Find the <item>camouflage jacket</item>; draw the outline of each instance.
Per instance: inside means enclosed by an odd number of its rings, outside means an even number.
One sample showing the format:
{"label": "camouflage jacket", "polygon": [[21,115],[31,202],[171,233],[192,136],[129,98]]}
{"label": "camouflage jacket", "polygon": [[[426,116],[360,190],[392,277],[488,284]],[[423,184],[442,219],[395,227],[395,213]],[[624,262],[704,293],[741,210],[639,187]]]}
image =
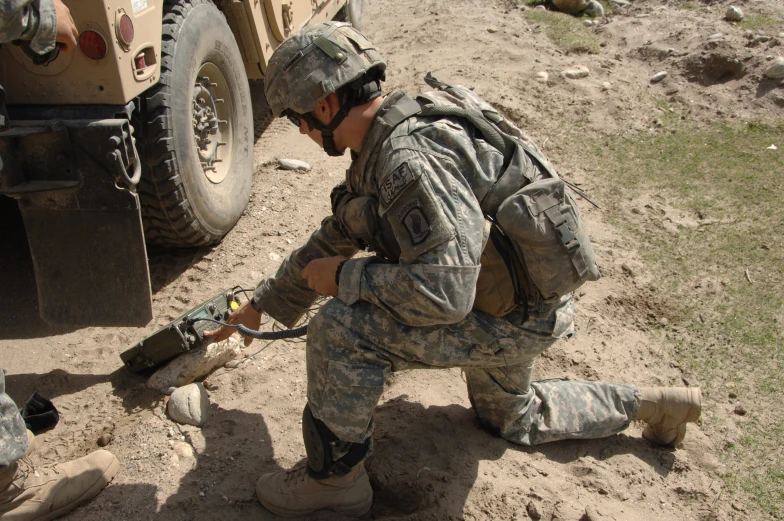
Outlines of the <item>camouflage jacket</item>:
{"label": "camouflage jacket", "polygon": [[0,44],[18,40],[29,40],[31,49],[35,52],[42,55],[54,49],[56,42],[57,21],[53,0],[1,0],[0,5]]}
{"label": "camouflage jacket", "polygon": [[[349,306],[359,300],[372,303],[391,314],[398,322],[413,326],[455,323],[463,319],[472,309],[485,236],[484,218],[476,194],[486,193],[496,180],[504,157],[468,124],[456,118],[410,117],[392,129],[384,117],[395,105],[408,98],[399,90],[386,96],[347,174],[346,185],[351,194],[369,196],[377,200],[379,218],[387,221],[401,252],[396,263],[377,256],[352,259],[346,262],[340,276],[338,298]],[[272,317],[288,326],[293,325],[312,304],[317,296],[301,276],[301,271],[311,259],[338,255],[353,256],[357,250],[333,215],[326,218],[306,243],[287,257],[274,278],[263,281],[256,289],[255,300]]]}

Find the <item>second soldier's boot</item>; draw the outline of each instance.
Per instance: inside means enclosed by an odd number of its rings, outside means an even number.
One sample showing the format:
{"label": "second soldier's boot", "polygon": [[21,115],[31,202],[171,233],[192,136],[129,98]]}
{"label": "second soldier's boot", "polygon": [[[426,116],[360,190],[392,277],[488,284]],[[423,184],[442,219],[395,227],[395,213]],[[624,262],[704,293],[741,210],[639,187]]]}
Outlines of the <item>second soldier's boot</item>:
{"label": "second soldier's boot", "polygon": [[73,510],[94,497],[107,486],[119,469],[120,464],[116,457],[106,450],[98,450],[88,455],[69,462],[46,467],[33,468],[26,458],[0,470],[0,521],[50,521]]}
{"label": "second soldier's boot", "polygon": [[641,407],[635,419],[644,421],[648,424],[643,432],[643,437],[648,440],[665,446],[674,447],[683,441],[685,435],[687,423],[695,422],[699,419],[701,412],[701,388],[677,388],[655,387],[653,388],[641,388],[642,400]]}
{"label": "second soldier's boot", "polygon": [[317,480],[308,474],[307,465],[301,465],[289,470],[273,472],[262,475],[256,485],[257,498],[264,507],[276,514],[284,516],[302,516],[326,509],[348,516],[361,516],[371,509],[373,493],[364,465],[360,463],[354,467],[345,476],[331,476],[325,479]]}

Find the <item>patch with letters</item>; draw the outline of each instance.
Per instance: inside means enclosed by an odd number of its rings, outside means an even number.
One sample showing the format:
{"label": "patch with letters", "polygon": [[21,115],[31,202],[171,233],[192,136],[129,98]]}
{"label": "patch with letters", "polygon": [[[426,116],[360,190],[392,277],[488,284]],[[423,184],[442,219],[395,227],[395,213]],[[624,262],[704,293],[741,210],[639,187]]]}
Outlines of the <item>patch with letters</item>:
{"label": "patch with letters", "polygon": [[430,222],[423,210],[419,199],[415,199],[405,204],[396,214],[398,220],[405,228],[409,235],[412,245],[416,245],[420,244],[428,238],[432,230]]}
{"label": "patch with letters", "polygon": [[401,192],[419,177],[409,167],[407,163],[402,163],[385,177],[381,183],[379,188],[382,199],[385,205],[388,206],[394,201]]}

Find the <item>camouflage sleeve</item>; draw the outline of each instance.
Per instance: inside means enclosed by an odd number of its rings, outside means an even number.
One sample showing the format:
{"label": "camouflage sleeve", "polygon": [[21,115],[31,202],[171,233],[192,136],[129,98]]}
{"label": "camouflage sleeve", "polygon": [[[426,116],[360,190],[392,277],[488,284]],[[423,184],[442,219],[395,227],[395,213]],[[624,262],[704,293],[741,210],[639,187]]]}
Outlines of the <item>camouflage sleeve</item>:
{"label": "camouflage sleeve", "polygon": [[255,289],[254,298],[259,307],[277,321],[289,327],[293,327],[316,300],[319,295],[309,288],[306,280],[301,276],[301,272],[310,261],[315,259],[341,255],[347,257],[352,257],[357,251],[354,245],[341,231],[336,220],[332,215],[323,220],[319,229],[314,232],[303,246],[293,251],[282,263],[274,277],[261,282]]}
{"label": "camouflage sleeve", "polygon": [[349,306],[359,300],[371,302],[384,309],[403,324],[414,326],[455,323],[463,319],[472,309],[479,270],[483,240],[484,218],[478,203],[457,162],[443,155],[422,148],[402,147],[391,153],[376,181],[379,192],[379,214],[389,221],[402,252],[397,264],[379,262],[375,259],[357,259],[346,262],[340,277],[339,298]]}
{"label": "camouflage sleeve", "polygon": [[8,466],[20,459],[25,455],[28,445],[28,441],[25,423],[12,399],[5,392],[4,372],[0,368],[0,468]]}
{"label": "camouflage sleeve", "polygon": [[35,52],[43,55],[55,48],[56,43],[57,21],[53,0],[1,0],[0,5],[0,43],[5,43],[17,40],[29,40],[31,49]]}

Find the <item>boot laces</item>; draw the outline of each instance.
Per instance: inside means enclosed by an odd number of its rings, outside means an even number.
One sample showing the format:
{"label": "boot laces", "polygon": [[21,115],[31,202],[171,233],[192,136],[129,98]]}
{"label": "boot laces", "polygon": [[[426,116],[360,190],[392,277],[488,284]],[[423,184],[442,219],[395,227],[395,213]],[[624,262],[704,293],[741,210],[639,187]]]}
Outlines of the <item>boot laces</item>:
{"label": "boot laces", "polygon": [[308,476],[307,471],[307,467],[306,463],[302,463],[304,464],[299,464],[291,469],[286,471],[284,479],[284,483],[291,485],[296,485],[300,483],[304,483]]}

